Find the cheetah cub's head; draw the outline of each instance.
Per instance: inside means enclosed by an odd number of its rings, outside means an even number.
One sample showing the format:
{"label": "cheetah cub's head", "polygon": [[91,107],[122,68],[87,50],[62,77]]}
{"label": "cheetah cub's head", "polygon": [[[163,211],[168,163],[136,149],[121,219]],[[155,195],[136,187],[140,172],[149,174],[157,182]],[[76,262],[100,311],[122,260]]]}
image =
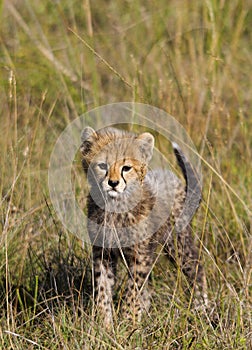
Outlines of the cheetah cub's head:
{"label": "cheetah cub's head", "polygon": [[88,180],[91,186],[99,189],[103,196],[108,199],[118,199],[126,193],[129,195],[137,190],[141,186],[147,171],[148,164],[152,156],[154,145],[154,137],[148,132],[138,135],[114,128],[106,128],[95,131],[91,127],[87,127],[82,132],[81,141],[82,139],[81,151],[83,158],[83,168],[87,174]]}

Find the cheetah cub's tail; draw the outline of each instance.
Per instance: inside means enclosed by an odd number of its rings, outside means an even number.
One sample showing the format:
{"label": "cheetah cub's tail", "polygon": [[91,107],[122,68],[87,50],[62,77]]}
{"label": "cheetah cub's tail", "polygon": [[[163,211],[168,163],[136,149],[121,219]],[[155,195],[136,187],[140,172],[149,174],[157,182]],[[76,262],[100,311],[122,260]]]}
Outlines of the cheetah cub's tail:
{"label": "cheetah cub's tail", "polygon": [[188,199],[192,203],[193,201],[195,209],[196,210],[197,209],[201,201],[202,194],[201,191],[201,184],[200,179],[198,174],[186,157],[177,143],[173,142],[172,141],[172,146],[179,166],[181,169],[186,182],[186,188],[185,188]]}

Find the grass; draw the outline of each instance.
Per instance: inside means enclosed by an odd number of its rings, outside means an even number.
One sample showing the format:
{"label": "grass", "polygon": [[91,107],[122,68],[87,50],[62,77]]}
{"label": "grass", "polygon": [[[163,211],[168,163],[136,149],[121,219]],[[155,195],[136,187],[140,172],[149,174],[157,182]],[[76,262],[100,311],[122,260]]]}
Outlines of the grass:
{"label": "grass", "polygon": [[[3,349],[244,349],[252,348],[251,287],[252,246],[251,230],[252,186],[251,167],[252,151],[251,93],[252,43],[251,32],[252,8],[250,3],[242,0],[226,1],[210,0],[202,1],[133,1],[117,2],[59,1],[6,1],[0,5],[1,24],[0,31],[1,112],[0,163],[1,220],[0,271],[0,344]],[[49,160],[55,142],[68,123],[81,114],[97,106],[118,101],[144,102],[165,110],[176,118],[185,128],[197,146],[202,158],[204,185],[204,200],[194,222],[196,236],[202,237],[202,256],[206,269],[208,289],[212,312],[206,314],[187,309],[179,275],[170,267],[159,262],[155,265],[152,280],[154,293],[151,314],[137,327],[132,329],[117,321],[114,333],[108,333],[93,317],[91,282],[90,248],[66,231],[59,222],[50,203],[47,179]],[[84,182],[79,164],[76,168],[77,190],[81,193]],[[116,296],[120,303],[120,289]]]}

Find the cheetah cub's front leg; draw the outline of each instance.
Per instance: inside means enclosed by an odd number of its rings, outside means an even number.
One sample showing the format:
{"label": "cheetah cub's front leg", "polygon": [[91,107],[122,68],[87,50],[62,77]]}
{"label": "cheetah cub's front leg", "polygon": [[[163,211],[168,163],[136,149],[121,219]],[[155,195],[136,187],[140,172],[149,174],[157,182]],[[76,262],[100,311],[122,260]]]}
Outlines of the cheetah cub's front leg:
{"label": "cheetah cub's front leg", "polygon": [[113,288],[115,281],[115,267],[116,259],[113,254],[110,250],[97,247],[93,247],[94,271],[95,296],[97,312],[98,317],[102,320],[105,327],[110,329],[113,324]]}
{"label": "cheetah cub's front leg", "polygon": [[125,298],[123,303],[122,310],[123,318],[134,321],[132,323],[140,322],[143,314],[149,310],[150,304],[151,293],[148,284],[148,280],[149,276],[152,266],[152,257],[153,255],[146,246],[142,242],[142,246],[132,249],[128,248],[125,252],[125,256],[128,263],[128,270],[129,268],[128,279],[126,285],[125,294]]}

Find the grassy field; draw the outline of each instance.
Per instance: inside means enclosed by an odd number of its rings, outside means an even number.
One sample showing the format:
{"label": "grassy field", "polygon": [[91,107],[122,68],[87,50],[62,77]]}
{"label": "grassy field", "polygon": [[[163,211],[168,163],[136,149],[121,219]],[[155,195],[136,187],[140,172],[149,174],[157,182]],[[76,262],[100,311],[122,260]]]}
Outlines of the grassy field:
{"label": "grassy field", "polygon": [[[0,349],[248,349],[252,349],[252,215],[252,174],[251,170],[252,152],[252,86],[251,82],[252,60],[252,3],[244,0],[166,1],[91,1],[10,0],[0,3],[1,24],[0,29],[0,114],[1,118],[0,143],[1,239],[0,252]],[[195,235],[200,238],[207,279],[210,307],[207,312],[191,310],[187,305],[180,274],[162,261],[157,263],[152,276],[153,302],[150,314],[136,328],[116,321],[114,332],[108,332],[93,318],[90,248],[64,229],[57,217],[50,202],[47,178],[50,155],[57,138],[69,123],[84,112],[101,105],[121,101],[143,102],[163,109],[175,117],[185,128],[197,147],[202,159],[204,185],[202,205],[194,220]],[[81,192],[85,183],[81,170],[80,158],[76,157],[77,191]],[[115,298],[120,302],[120,289]]]}

